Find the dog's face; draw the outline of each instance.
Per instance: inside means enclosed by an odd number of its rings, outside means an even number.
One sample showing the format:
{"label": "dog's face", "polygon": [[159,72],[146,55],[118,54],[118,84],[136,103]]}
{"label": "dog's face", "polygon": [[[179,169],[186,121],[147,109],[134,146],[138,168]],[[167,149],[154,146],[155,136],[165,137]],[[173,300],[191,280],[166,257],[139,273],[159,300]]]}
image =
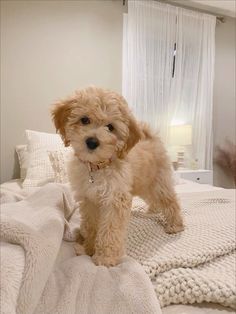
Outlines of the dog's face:
{"label": "dog's face", "polygon": [[54,105],[52,112],[53,119],[57,130],[60,132],[66,146],[71,145],[77,155],[81,160],[86,162],[97,163],[105,161],[115,157],[123,158],[127,153],[140,139],[140,130],[134,118],[130,112],[124,98],[116,93],[98,88],[90,87],[83,90],[77,91],[74,96],[58,103]]}

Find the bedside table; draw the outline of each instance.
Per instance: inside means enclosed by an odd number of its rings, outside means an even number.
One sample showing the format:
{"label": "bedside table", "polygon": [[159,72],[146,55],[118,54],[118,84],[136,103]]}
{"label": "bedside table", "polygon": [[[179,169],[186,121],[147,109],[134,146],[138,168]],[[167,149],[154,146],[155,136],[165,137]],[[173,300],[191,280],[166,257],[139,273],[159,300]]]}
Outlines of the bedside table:
{"label": "bedside table", "polygon": [[180,169],[175,172],[181,177],[181,178],[192,181],[202,184],[208,184],[213,185],[213,171],[211,170],[207,170],[201,169],[197,170],[187,169]]}

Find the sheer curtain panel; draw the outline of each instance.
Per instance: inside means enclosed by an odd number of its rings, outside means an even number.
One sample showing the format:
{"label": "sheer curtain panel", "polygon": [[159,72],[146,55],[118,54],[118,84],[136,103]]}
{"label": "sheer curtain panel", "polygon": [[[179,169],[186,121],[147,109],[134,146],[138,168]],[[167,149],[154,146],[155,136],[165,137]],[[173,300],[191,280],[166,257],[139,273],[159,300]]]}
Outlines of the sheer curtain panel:
{"label": "sheer curtain panel", "polygon": [[212,16],[149,0],[142,1],[128,0],[128,14],[124,16],[123,45],[123,93],[134,113],[141,120],[147,121],[159,132],[164,142],[168,145],[168,136],[171,124],[192,124],[192,157],[198,160],[199,167],[211,169],[212,165],[212,113],[215,41],[215,30],[216,18]]}

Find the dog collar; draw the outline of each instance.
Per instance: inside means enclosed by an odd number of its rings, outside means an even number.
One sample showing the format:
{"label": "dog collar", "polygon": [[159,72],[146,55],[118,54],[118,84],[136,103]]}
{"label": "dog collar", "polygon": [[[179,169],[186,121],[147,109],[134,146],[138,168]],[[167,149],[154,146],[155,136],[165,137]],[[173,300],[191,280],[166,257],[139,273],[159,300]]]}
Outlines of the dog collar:
{"label": "dog collar", "polygon": [[87,166],[89,173],[89,181],[90,183],[94,183],[94,178],[92,173],[99,170],[104,168],[108,168],[111,163],[115,159],[112,157],[107,160],[101,162],[95,163],[97,164],[86,161],[81,160],[78,156],[77,156],[79,160]]}
{"label": "dog collar", "polygon": [[90,162],[88,162],[86,163],[89,171],[89,181],[90,183],[94,183],[94,181],[93,172],[94,172],[101,169],[106,168],[108,168],[111,163],[113,159],[111,158],[107,160],[106,161],[100,162],[96,164],[94,164]]}
{"label": "dog collar", "polygon": [[92,162],[87,162],[88,167],[90,172],[94,172],[101,169],[106,168],[110,165],[113,160],[113,158],[109,158],[108,160],[103,161],[96,164],[90,163]]}

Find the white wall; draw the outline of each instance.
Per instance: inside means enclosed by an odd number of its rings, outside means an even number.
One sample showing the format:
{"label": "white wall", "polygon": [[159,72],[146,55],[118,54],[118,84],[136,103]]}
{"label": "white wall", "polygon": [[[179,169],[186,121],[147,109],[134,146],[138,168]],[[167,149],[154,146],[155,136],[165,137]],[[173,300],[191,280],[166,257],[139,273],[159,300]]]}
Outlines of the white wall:
{"label": "white wall", "polygon": [[30,129],[54,132],[49,113],[49,106],[57,99],[72,93],[75,89],[92,84],[113,89],[121,93],[122,45],[122,15],[124,8],[121,0],[77,1],[18,1],[1,1],[1,182],[8,180],[17,174],[17,170],[14,166],[14,145],[24,142],[24,129]]}
{"label": "white wall", "polygon": [[[216,48],[215,71],[214,94],[213,120],[214,134],[214,146],[223,144],[226,138],[227,138],[236,144],[236,104],[235,91],[236,85],[235,78],[236,64],[235,60],[236,56],[236,19],[232,18],[226,18],[226,22],[221,24],[216,27]],[[214,184],[218,186],[229,188],[233,188],[233,180],[226,176],[224,172],[216,165],[214,167]]]}
{"label": "white wall", "polygon": [[[49,107],[56,99],[69,94],[77,88],[92,84],[110,88],[121,92],[122,62],[122,12],[128,8],[123,8],[121,0],[49,1],[1,1],[1,181],[5,181],[17,175],[17,170],[14,166],[14,145],[24,142],[24,132],[25,128],[44,131],[55,132],[50,119]],[[227,18],[225,23],[216,27],[216,58],[213,119],[214,127],[214,145],[221,144],[227,136],[235,141],[235,19]],[[231,187],[232,183],[221,171],[218,167],[214,167],[214,181],[216,185]]]}

